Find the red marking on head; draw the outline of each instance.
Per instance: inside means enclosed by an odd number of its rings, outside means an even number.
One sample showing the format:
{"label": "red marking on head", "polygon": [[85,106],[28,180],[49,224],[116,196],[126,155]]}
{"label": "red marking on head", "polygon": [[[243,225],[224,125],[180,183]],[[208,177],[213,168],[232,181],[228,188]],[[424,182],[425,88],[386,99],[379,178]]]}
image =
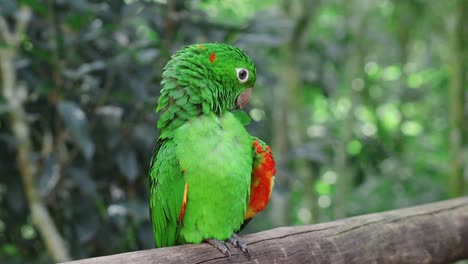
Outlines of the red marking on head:
{"label": "red marking on head", "polygon": [[204,50],[206,50],[206,47],[202,45],[198,45],[198,48]]}
{"label": "red marking on head", "polygon": [[216,59],[216,54],[215,53],[211,53],[209,57],[210,62],[213,63],[214,63],[214,62]]}
{"label": "red marking on head", "polygon": [[181,209],[179,214],[178,221],[181,222],[185,213],[186,206],[187,202],[188,188],[187,182],[184,187],[184,193],[182,205]]}

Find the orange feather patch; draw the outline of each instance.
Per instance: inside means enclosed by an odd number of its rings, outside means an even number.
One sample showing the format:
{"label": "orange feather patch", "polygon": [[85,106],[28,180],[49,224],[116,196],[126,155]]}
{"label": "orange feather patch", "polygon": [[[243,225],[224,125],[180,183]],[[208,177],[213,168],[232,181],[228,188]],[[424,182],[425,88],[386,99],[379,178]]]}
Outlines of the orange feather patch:
{"label": "orange feather patch", "polygon": [[186,206],[187,202],[188,188],[188,186],[186,182],[184,189],[184,192],[183,201],[180,213],[178,219],[179,222],[181,222],[185,213]]}

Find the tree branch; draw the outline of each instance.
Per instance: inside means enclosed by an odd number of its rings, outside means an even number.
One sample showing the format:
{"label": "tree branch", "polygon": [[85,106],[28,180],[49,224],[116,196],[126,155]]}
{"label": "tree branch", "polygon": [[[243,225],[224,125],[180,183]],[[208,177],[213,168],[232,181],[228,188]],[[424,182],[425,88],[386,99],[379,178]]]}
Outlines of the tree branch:
{"label": "tree branch", "polygon": [[24,33],[31,16],[31,12],[29,8],[22,6],[18,14],[18,18],[13,32],[10,32],[4,18],[0,16],[0,34],[9,47],[6,49],[0,49],[0,66],[3,96],[8,104],[11,130],[18,143],[17,150],[17,161],[31,213],[32,221],[40,233],[50,255],[57,261],[66,261],[71,259],[69,255],[63,239],[60,235],[38,192],[35,178],[38,170],[36,165],[31,159],[33,150],[27,118],[27,115],[24,109],[23,104],[27,97],[27,92],[26,87],[16,84],[16,70],[14,64],[14,60],[17,48]]}
{"label": "tree branch", "polygon": [[[233,262],[240,263],[446,263],[468,258],[468,197],[451,200],[404,209],[366,215],[315,225],[279,228],[244,236],[244,241],[248,243],[252,257],[250,261],[237,249],[231,248]],[[74,261],[67,264],[82,264],[133,263],[137,264],[150,263],[228,263],[228,259],[217,250],[206,244],[200,245],[185,245],[174,247],[146,250]]]}
{"label": "tree branch", "polygon": [[3,39],[5,42],[9,43],[12,41],[13,37],[12,37],[8,27],[8,25],[4,17],[0,16],[0,35]]}

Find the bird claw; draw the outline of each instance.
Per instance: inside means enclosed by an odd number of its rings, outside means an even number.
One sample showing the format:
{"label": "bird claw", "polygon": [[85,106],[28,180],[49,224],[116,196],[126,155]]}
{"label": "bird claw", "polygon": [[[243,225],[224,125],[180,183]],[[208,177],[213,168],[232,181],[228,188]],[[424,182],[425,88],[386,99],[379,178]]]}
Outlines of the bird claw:
{"label": "bird claw", "polygon": [[[241,240],[239,236],[235,233],[226,241],[228,242],[234,246],[238,248],[247,256],[248,260],[251,260],[251,256],[248,248],[246,243]],[[232,261],[230,249],[228,245],[227,245],[225,241],[223,241],[215,239],[207,239],[206,242],[210,244],[216,248],[226,256],[228,256],[229,262],[231,263]]]}
{"label": "bird claw", "polygon": [[239,236],[235,233],[227,241],[236,247],[237,247],[246,255],[249,260],[251,260],[251,256],[246,243],[241,240]]}
{"label": "bird claw", "polygon": [[229,261],[230,263],[232,262],[230,250],[229,246],[223,241],[218,240],[214,239],[210,239],[206,240],[206,242],[212,245],[225,255],[228,256]]}

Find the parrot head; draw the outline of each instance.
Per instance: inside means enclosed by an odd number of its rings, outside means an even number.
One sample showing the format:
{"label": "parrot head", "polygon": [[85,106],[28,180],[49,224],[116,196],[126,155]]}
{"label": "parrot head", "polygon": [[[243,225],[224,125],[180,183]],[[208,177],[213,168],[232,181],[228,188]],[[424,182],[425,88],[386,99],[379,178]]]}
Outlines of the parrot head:
{"label": "parrot head", "polygon": [[206,44],[196,44],[185,47],[174,55],[164,68],[161,95],[158,102],[158,111],[164,111],[169,109],[171,105],[178,104],[183,102],[191,105],[195,105],[199,110],[197,114],[205,114],[211,112],[218,114],[231,110],[245,107],[249,100],[251,93],[256,81],[256,70],[252,61],[243,50],[226,44],[216,43],[210,43]]}
{"label": "parrot head", "polygon": [[[218,96],[217,100],[223,105],[216,106],[220,111],[236,108],[244,108],[247,104],[249,100],[256,81],[256,70],[252,61],[243,50],[224,44],[212,44],[214,47],[212,52],[208,52],[209,56],[210,65],[213,72],[214,80],[213,85],[217,86]],[[210,48],[211,48],[211,45],[206,45]],[[199,45],[197,49],[201,49]]]}

